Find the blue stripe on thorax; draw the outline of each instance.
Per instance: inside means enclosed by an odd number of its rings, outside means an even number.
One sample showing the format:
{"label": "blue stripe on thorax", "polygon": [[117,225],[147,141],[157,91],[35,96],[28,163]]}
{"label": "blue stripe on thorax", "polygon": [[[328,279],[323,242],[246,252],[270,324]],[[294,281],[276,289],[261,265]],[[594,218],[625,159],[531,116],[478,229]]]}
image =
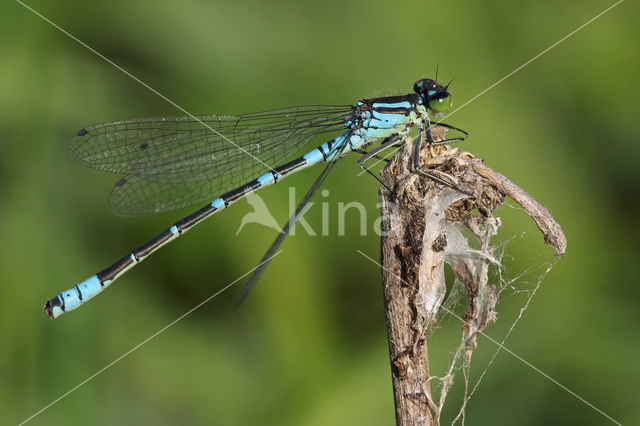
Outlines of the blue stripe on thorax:
{"label": "blue stripe on thorax", "polygon": [[408,110],[413,108],[413,107],[409,101],[401,101],[403,102],[387,103],[379,102],[375,102],[371,105],[373,109],[378,108],[395,108]]}

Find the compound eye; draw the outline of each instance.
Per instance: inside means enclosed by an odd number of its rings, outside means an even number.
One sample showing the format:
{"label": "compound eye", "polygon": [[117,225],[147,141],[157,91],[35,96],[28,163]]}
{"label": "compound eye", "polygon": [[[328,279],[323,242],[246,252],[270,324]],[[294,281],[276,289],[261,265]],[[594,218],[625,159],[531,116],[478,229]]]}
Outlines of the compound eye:
{"label": "compound eye", "polygon": [[451,106],[452,100],[450,95],[447,96],[443,98],[429,100],[428,105],[429,103],[429,108],[436,112],[443,112],[448,110]]}

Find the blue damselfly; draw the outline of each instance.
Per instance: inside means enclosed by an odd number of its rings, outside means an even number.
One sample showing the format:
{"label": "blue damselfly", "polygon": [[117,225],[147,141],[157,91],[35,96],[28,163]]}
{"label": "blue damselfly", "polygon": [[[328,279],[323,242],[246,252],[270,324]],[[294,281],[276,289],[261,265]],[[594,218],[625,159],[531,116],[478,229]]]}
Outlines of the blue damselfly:
{"label": "blue damselfly", "polygon": [[[336,106],[302,106],[235,116],[215,115],[132,119],[95,124],[80,130],[70,143],[70,155],[83,166],[126,175],[115,184],[110,197],[111,208],[118,214],[137,215],[165,212],[213,199],[197,211],[175,223],[155,237],[136,248],[102,271],[47,301],[44,308],[52,319],[76,308],[99,293],[146,257],[218,211],[222,210],[249,193],[280,181],[288,175],[322,162],[328,163],[299,205],[294,215],[285,225],[263,260],[271,258],[306,205],[322,183],[338,159],[352,151],[362,154],[358,164],[372,176],[379,180],[363,163],[383,150],[403,143],[411,127],[417,126],[418,130],[413,158],[414,169],[448,186],[452,184],[420,168],[419,155],[422,140],[434,144],[428,110],[437,113],[450,109],[451,97],[447,87],[432,79],[421,79],[414,84],[414,94],[361,100],[356,105]],[[338,136],[303,155],[287,162],[315,136],[340,131]],[[263,262],[254,272],[239,295],[242,299],[257,281],[267,262]],[[367,153],[364,149],[378,140],[382,143]],[[442,126],[465,132],[447,124],[436,123]],[[452,138],[439,142],[458,141],[464,138]]]}

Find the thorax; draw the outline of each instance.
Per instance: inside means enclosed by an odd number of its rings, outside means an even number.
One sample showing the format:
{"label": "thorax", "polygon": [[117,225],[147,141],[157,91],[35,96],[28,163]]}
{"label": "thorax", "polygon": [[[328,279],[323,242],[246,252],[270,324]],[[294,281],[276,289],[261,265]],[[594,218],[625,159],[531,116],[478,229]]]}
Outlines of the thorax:
{"label": "thorax", "polygon": [[352,129],[369,143],[376,139],[384,138],[404,130],[420,123],[426,114],[426,110],[419,95],[415,94],[408,95],[365,99],[358,102],[354,107],[354,114],[352,120],[344,124]]}

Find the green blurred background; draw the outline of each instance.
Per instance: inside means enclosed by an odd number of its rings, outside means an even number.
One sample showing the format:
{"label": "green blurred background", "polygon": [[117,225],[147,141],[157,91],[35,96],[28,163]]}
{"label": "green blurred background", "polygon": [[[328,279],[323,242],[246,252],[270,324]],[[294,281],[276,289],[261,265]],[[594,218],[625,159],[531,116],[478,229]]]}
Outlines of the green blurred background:
{"label": "green blurred background", "polygon": [[[253,223],[236,236],[241,217],[251,210],[244,200],[152,257],[87,306],[52,322],[41,309],[45,300],[98,271],[190,211],[127,219],[109,213],[108,194],[117,177],[81,168],[66,156],[69,138],[86,124],[128,117],[181,114],[178,110],[17,3],[6,2],[0,15],[0,242],[0,424],[14,424],[24,420],[256,265],[276,233]],[[442,81],[456,77],[451,89],[459,106],[612,4],[606,1],[564,2],[545,0],[530,2],[232,1],[79,2],[31,0],[29,5],[192,113],[240,113],[299,104],[347,104],[366,97],[408,92],[417,78],[432,76],[438,62]],[[638,4],[628,0],[461,110],[448,121],[472,133],[462,148],[474,152],[548,206],[568,236],[568,253],[550,273],[506,346],[623,424],[639,424],[639,311],[637,211],[640,207],[638,104],[639,38]],[[163,424],[258,425],[393,424],[394,414],[379,269],[355,251],[379,257],[379,237],[372,232],[360,237],[358,224],[348,225],[346,237],[335,236],[337,203],[356,201],[367,206],[369,231],[377,210],[377,186],[350,157],[340,162],[324,186],[331,191],[305,216],[313,227],[320,229],[322,201],[330,204],[332,236],[308,237],[303,231],[288,239],[256,289],[240,308],[232,303],[239,286],[225,292],[37,416],[29,424],[63,425]],[[510,355],[501,353],[468,406],[467,424],[575,425],[612,423]],[[300,198],[321,169],[293,176],[283,184],[259,193],[281,224],[288,215],[288,186],[296,186]],[[515,220],[528,229],[529,249],[513,252],[514,271],[549,253],[526,219]],[[482,337],[472,373],[478,375],[496,347]],[[449,423],[459,404],[459,391],[448,400],[443,423]],[[499,312],[517,312],[524,299],[513,297],[498,306]],[[489,326],[488,334],[500,341],[510,322]],[[434,359],[443,366],[450,350],[431,345]],[[455,336],[461,325],[452,318],[438,333]]]}

